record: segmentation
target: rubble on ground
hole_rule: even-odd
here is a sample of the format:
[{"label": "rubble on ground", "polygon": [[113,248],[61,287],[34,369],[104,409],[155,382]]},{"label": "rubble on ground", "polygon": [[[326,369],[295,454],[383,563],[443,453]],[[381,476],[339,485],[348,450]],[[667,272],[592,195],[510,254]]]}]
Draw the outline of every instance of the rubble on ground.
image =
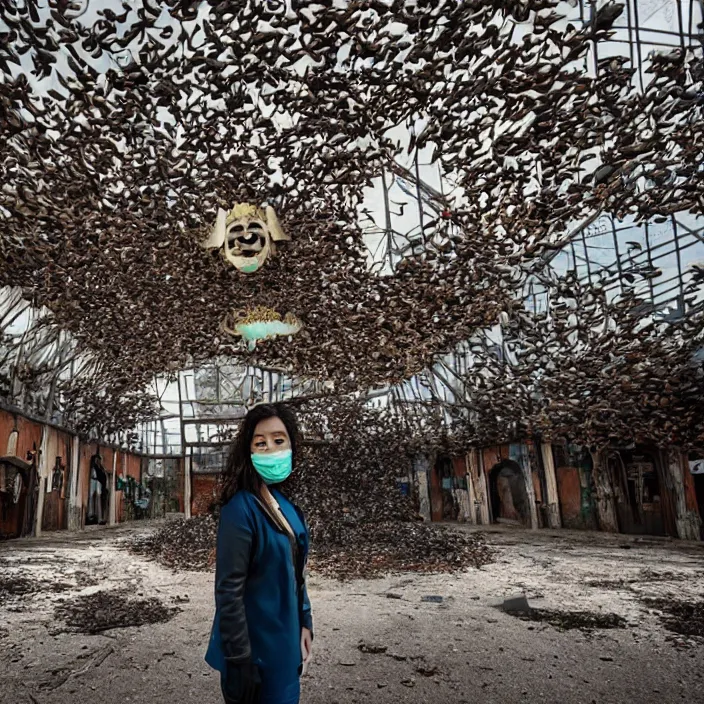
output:
[{"label": "rubble on ground", "polygon": [[6,576],[0,576],[0,605],[7,601],[33,594],[39,591],[42,585],[35,580],[16,575],[8,575]]},{"label": "rubble on ground", "polygon": [[214,565],[214,551],[217,533],[217,520],[210,514],[189,519],[170,520],[154,532],[134,536],[125,546],[132,552],[157,561],[167,567],[177,570],[207,571]]},{"label": "rubble on ground", "polygon": [[100,591],[89,595],[79,595],[56,606],[54,613],[55,619],[65,622],[68,632],[84,633],[92,635],[116,628],[126,628],[170,621],[180,609],[176,607],[168,607],[155,597],[133,599],[123,592],[109,591]]},{"label": "rubble on ground", "polygon": [[590,631],[600,629],[617,629],[626,628],[628,622],[623,617],[612,613],[598,613],[586,611],[565,611],[557,609],[544,609],[530,608],[530,611],[513,611],[507,610],[508,613],[524,620],[546,623],[561,631],[576,629],[584,631]]},{"label": "rubble on ground", "polygon": [[[310,571],[328,577],[342,579],[375,577],[392,572],[451,572],[473,567],[478,568],[492,560],[492,552],[480,534],[467,534],[427,524],[391,521],[372,524],[349,524],[334,539],[313,544],[309,564]],[[126,546],[132,551],[175,570],[210,570],[214,565],[214,553],[217,529],[216,520],[209,515],[186,520],[171,521],[150,534],[137,536]]]},{"label": "rubble on ground", "polygon": [[310,560],[310,571],[332,578],[343,579],[378,577],[393,572],[414,572],[433,573],[458,571],[471,567],[478,568],[492,561],[492,552],[481,535],[462,533],[426,524],[395,522],[349,525],[337,541],[315,545]]},{"label": "rubble on ground", "polygon": [[24,610],[23,602],[37,594],[51,592],[56,593],[71,590],[71,584],[61,581],[31,578],[25,577],[18,574],[7,574],[0,576],[0,607],[7,607],[11,610]]},{"label": "rubble on ground", "polygon": [[697,601],[678,600],[669,598],[644,598],[643,602],[651,608],[660,612],[659,619],[665,628],[674,633],[692,638],[701,639],[704,643],[704,598]]}]

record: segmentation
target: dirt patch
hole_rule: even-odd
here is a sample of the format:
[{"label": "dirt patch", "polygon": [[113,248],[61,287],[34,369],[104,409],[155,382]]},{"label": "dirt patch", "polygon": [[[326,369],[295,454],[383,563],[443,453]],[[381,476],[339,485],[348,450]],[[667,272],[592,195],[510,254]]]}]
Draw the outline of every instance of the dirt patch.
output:
[{"label": "dirt patch", "polygon": [[29,578],[17,575],[0,576],[0,607],[5,606],[12,610],[24,610],[22,603],[40,593],[59,593],[68,591],[74,588],[72,584],[62,581],[54,581],[43,579]]},{"label": "dirt patch", "polygon": [[147,624],[162,623],[170,620],[181,610],[176,607],[167,607],[158,598],[130,599],[125,593],[101,591],[90,595],[81,595],[57,606],[54,612],[54,616],[65,623],[70,632],[83,633],[94,635],[111,629],[137,627]]},{"label": "dirt patch", "polygon": [[577,629],[584,631],[589,631],[605,629],[619,629],[626,628],[627,622],[623,617],[612,613],[598,613],[586,611],[568,611],[532,608],[529,612],[507,610],[506,612],[523,620],[546,623],[561,631]]},{"label": "dirt patch", "polygon": [[704,641],[704,598],[697,601],[681,601],[663,598],[644,598],[643,602],[649,607],[660,611],[659,618],[664,627],[674,633],[690,637],[695,637]]}]

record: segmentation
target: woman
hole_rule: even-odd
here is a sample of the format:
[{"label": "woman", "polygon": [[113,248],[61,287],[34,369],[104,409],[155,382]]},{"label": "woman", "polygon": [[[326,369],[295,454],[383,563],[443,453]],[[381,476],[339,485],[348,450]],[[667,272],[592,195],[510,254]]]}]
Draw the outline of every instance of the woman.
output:
[{"label": "woman", "polygon": [[304,572],[308,549],[308,534],[302,512],[275,487],[290,476],[296,460],[297,423],[293,412],[282,404],[254,406],[245,417],[229,456],[226,472],[217,540],[215,590],[216,610],[206,661],[221,673],[222,691],[226,704],[298,704],[300,694],[300,674],[310,658],[313,635],[311,609],[306,590]]}]

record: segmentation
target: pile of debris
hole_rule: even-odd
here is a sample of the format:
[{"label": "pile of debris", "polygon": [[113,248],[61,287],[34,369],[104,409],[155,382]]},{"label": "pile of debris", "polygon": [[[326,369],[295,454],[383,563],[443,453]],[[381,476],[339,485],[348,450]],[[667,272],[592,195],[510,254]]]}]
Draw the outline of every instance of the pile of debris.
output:
[{"label": "pile of debris", "polygon": [[420,572],[431,573],[460,571],[469,567],[479,568],[492,561],[492,552],[481,535],[460,533],[425,524],[405,522],[383,522],[374,524],[357,524],[346,526],[339,541],[314,544],[310,562],[310,571],[335,579],[372,578],[395,572]]},{"label": "pile of debris", "polygon": [[531,608],[526,611],[516,611],[506,610],[510,614],[518,617],[523,620],[546,623],[560,631],[578,629],[587,632],[599,629],[621,629],[627,627],[627,620],[617,614],[609,613],[598,613],[586,611],[565,611],[557,609],[545,609]]},{"label": "pile of debris", "polygon": [[[424,524],[409,522],[390,521],[371,524],[349,523],[342,530],[329,532],[328,538],[336,538],[313,543],[309,564],[311,572],[338,579],[367,578],[400,571],[431,572],[450,572],[472,567],[479,568],[492,560],[492,552],[481,535],[469,535]],[[131,551],[154,560],[172,569],[205,571],[213,568],[217,528],[216,520],[210,515],[187,520],[172,521],[150,534],[136,537],[127,546]]]},{"label": "pile of debris", "polygon": [[0,575],[0,607],[6,607],[10,610],[16,611],[25,608],[20,603],[41,592],[47,592],[58,593],[71,590],[72,584],[60,580],[56,581],[52,580],[25,577],[17,574]]},{"label": "pile of debris", "polygon": [[[491,551],[481,536],[462,534],[433,525],[423,524],[417,510],[410,473],[416,449],[409,441],[411,434],[405,419],[385,408],[372,408],[361,400],[339,399],[306,401],[296,409],[307,438],[314,437],[320,441],[304,446],[300,464],[290,486],[290,496],[303,508],[311,533],[312,543],[311,570],[335,578],[372,577],[395,571],[447,572],[482,566],[491,560]],[[399,480],[407,481],[410,491],[404,494],[397,485]]]},{"label": "pile of debris", "polygon": [[643,598],[644,603],[659,612],[659,618],[662,624],[671,632],[704,642],[704,599],[697,601],[684,601],[662,598]]},{"label": "pile of debris", "polygon": [[126,545],[131,552],[145,556],[175,570],[184,570],[205,571],[213,566],[217,531],[217,521],[211,514],[187,520],[183,519],[173,520],[151,533],[136,536]]},{"label": "pile of debris", "polygon": [[17,600],[22,599],[39,591],[41,586],[38,582],[29,579],[25,577],[14,575],[4,575],[0,577],[0,607],[6,604]]},{"label": "pile of debris", "polygon": [[55,607],[54,617],[65,623],[68,628],[68,632],[83,633],[94,635],[111,629],[133,627],[169,621],[181,609],[166,606],[157,598],[130,599],[125,593],[100,591],[93,594],[77,596]]}]

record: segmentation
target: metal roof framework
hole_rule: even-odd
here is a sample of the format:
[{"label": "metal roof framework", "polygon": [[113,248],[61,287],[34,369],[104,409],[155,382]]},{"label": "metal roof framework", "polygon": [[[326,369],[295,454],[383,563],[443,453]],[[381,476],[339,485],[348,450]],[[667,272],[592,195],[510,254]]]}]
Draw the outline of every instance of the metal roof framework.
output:
[{"label": "metal roof framework", "polygon": [[[609,215],[595,212],[590,222],[572,232],[561,248],[533,262],[514,293],[534,313],[544,313],[550,281],[573,269],[584,283],[605,285],[614,298],[635,285],[651,306],[642,313],[681,316],[701,309],[702,289],[692,284],[695,263],[704,262],[704,222],[686,213],[676,213],[659,222],[619,222]],[[323,382],[290,377],[285,369],[237,365],[227,359],[197,369],[176,371],[155,380],[152,391],[160,405],[143,418],[132,435],[106,433],[97,426],[93,432],[153,454],[183,453],[187,447],[225,441],[246,405],[259,400],[290,400],[333,394],[335,389]],[[77,419],[64,413],[61,383],[89,375],[101,364],[88,350],[80,349],[68,333],[58,332],[48,324],[48,311],[35,309],[15,288],[0,292],[0,380],[6,405],[70,428]],[[423,163],[424,154],[415,149],[410,161],[383,173],[375,185],[375,208],[363,207],[359,220],[366,222],[370,267],[381,275],[393,275],[406,253],[435,246],[426,235],[426,223],[462,204],[461,194],[455,193],[449,178],[441,173],[436,163]],[[607,50],[626,56],[637,69],[633,79],[643,89],[648,81],[649,51],[679,48],[701,52],[703,2],[681,0],[659,3],[630,0]],[[472,346],[483,345],[502,355],[501,335],[486,330],[449,353],[440,355],[435,365],[393,389],[376,391],[376,402],[404,406],[451,406],[463,397],[468,372],[472,367]],[[562,3],[571,20],[589,23],[603,2]],[[586,63],[597,72],[599,58],[595,46]],[[106,393],[106,402],[114,402]]]}]

